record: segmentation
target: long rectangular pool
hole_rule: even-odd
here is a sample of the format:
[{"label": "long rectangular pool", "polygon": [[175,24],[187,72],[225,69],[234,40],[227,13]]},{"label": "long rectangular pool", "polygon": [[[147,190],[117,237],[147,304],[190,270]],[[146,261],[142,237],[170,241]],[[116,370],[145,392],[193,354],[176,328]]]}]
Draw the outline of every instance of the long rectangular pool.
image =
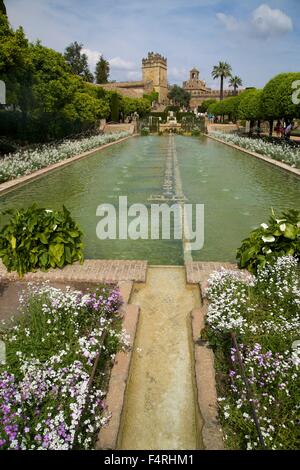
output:
[{"label": "long rectangular pool", "polygon": [[[300,180],[294,176],[234,149],[206,138],[197,138],[178,136],[174,138],[150,136],[130,139],[50,173],[0,197],[0,210],[29,206],[35,201],[39,206],[51,209],[58,209],[65,205],[79,224],[85,235],[85,258],[104,259],[146,259],[151,264],[181,265],[184,261],[182,240],[98,240],[95,230],[99,219],[96,214],[99,204],[108,203],[118,207],[119,196],[127,196],[129,204],[142,203],[149,207],[154,200],[166,191],[166,166],[171,157],[172,151],[176,150],[176,170],[186,202],[205,205],[205,238],[203,250],[191,252],[193,259],[207,261],[234,261],[237,248],[250,231],[268,218],[271,206],[278,212],[292,208],[299,210]],[[168,179],[172,180],[173,175],[169,174]],[[6,221],[2,217],[1,225]]]}]

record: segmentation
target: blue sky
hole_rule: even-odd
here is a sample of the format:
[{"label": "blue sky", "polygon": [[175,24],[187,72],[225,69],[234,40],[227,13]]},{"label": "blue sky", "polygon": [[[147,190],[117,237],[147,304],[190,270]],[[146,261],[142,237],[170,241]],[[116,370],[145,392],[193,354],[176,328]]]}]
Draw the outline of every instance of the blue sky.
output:
[{"label": "blue sky", "polygon": [[300,71],[300,0],[295,0],[159,0],[5,0],[12,27],[23,26],[27,35],[31,40],[40,39],[45,45],[61,51],[71,42],[76,40],[84,44],[92,69],[100,52],[111,62],[111,79],[118,80],[141,79],[141,59],[150,51],[160,52],[168,58],[169,82],[181,84],[188,76],[190,69],[195,66],[200,70],[201,76],[209,85],[215,88],[219,86],[211,77],[212,67],[220,60],[227,60],[232,66],[233,72],[242,77],[245,86],[262,86],[275,74],[286,71]]}]

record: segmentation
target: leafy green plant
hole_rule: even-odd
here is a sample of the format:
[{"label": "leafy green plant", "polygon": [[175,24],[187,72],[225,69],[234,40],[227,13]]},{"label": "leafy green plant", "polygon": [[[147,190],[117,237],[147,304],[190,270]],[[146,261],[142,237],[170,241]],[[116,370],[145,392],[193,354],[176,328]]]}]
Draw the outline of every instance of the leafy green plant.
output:
[{"label": "leafy green plant", "polygon": [[64,207],[62,211],[51,211],[38,207],[34,204],[30,208],[5,211],[3,215],[7,214],[11,216],[9,223],[2,228],[0,232],[0,257],[9,272],[16,271],[21,277],[28,272],[33,272],[38,269],[47,270],[50,268],[62,268],[67,264],[71,264],[77,261],[83,262],[83,252],[82,233],[72,218],[69,211]]},{"label": "leafy green plant", "polygon": [[150,131],[148,127],[145,127],[141,129],[141,136],[148,136],[150,133]]},{"label": "leafy green plant", "polygon": [[264,223],[258,228],[252,231],[249,237],[242,242],[242,246],[237,250],[237,257],[240,268],[247,268],[251,273],[256,273],[259,267],[264,268],[266,264],[281,256],[288,255],[298,257],[300,254],[300,212],[293,210],[285,211],[278,220],[273,210],[268,224]]}]

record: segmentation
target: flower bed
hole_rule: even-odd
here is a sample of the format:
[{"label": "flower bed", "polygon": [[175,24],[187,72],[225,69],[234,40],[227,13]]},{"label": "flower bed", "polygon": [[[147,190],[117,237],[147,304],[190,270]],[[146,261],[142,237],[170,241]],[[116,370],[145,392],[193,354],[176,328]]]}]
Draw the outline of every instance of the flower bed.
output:
[{"label": "flower bed", "polygon": [[22,150],[13,154],[9,154],[0,160],[0,183],[1,183],[26,175],[55,163],[72,157],[101,146],[111,142],[114,142],[122,138],[129,136],[129,132],[120,132],[115,134],[103,135],[98,135],[75,141],[66,140],[62,143],[56,145],[52,144],[43,145],[36,149]]},{"label": "flower bed", "polygon": [[[38,287],[31,285],[28,292],[20,297],[21,318],[8,329],[3,329],[1,336],[6,345],[6,365],[0,365],[0,448],[20,450],[50,450],[93,449],[99,428],[108,421],[103,416],[105,390],[110,364],[116,352],[126,341],[126,337],[121,328],[117,313],[121,303],[119,292],[111,288],[102,288],[84,295],[80,292],[69,289],[64,292],[44,284]],[[95,376],[94,371],[95,361],[97,366]]]},{"label": "flower bed", "polygon": [[[299,347],[300,333],[300,294],[299,267],[296,258],[287,256],[280,258],[272,265],[268,265],[259,271],[256,277],[245,273],[224,270],[213,274],[210,279],[207,293],[210,303],[206,320],[207,325],[203,335],[215,349],[220,418],[223,428],[226,446],[231,449],[262,449],[254,421],[251,403],[252,399],[257,413],[260,428],[266,448],[271,450],[290,449],[299,449],[300,437],[300,351]],[[250,388],[251,399],[249,399],[238,358],[237,349],[231,341],[230,333],[235,333]]]},{"label": "flower bed", "polygon": [[266,156],[278,161],[281,161],[293,167],[300,168],[300,149],[291,147],[291,146],[284,143],[280,144],[281,143],[272,144],[274,143],[267,142],[262,139],[254,139],[245,137],[241,137],[237,135],[233,134],[227,134],[223,132],[213,131],[209,134],[225,142],[227,142],[236,145],[252,152],[255,152]]}]

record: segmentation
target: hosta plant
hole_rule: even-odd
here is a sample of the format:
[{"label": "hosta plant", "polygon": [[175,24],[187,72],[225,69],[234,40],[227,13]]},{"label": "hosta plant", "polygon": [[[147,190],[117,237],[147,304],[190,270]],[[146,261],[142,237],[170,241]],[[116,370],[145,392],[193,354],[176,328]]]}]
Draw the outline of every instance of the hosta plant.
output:
[{"label": "hosta plant", "polygon": [[50,268],[63,268],[66,264],[71,264],[77,261],[83,262],[83,252],[82,233],[77,225],[71,216],[69,211],[64,207],[62,211],[54,211],[38,208],[35,204],[29,208],[6,211],[3,215],[10,215],[10,222],[0,229],[0,257],[9,272],[16,271],[21,277],[28,272],[33,272],[38,269],[47,270]]},{"label": "hosta plant", "polygon": [[259,267],[264,268],[266,264],[281,256],[290,255],[298,258],[300,254],[300,213],[294,210],[290,210],[284,213],[278,219],[273,210],[268,224],[263,222],[260,227],[252,231],[249,237],[242,242],[242,246],[237,250],[237,257],[240,268],[245,268],[252,273],[256,273]]}]

